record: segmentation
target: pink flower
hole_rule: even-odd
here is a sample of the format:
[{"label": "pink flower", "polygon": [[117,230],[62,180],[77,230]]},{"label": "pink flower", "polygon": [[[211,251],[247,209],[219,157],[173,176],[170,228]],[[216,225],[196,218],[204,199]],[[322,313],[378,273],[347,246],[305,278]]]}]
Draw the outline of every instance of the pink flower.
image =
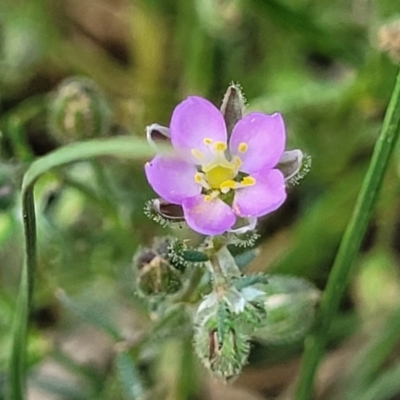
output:
[{"label": "pink flower", "polygon": [[159,132],[170,139],[175,151],[173,156],[158,155],[144,166],[148,181],[157,194],[168,202],[182,207],[185,220],[193,230],[206,235],[217,235],[232,230],[238,218],[249,219],[254,228],[256,219],[278,209],[286,199],[285,178],[282,172],[276,168],[284,153],[286,136],[284,123],[281,115],[277,113],[270,115],[254,112],[242,117],[234,126],[228,142],[228,135],[224,117],[216,107],[205,99],[198,97],[189,97],[176,107],[171,118],[170,129],[160,127]]}]

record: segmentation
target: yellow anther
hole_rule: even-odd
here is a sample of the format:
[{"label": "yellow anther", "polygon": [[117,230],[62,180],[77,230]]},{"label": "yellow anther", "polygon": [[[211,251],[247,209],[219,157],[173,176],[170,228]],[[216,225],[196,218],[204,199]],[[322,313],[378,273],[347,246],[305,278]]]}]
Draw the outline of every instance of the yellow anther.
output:
[{"label": "yellow anther", "polygon": [[216,142],[214,145],[214,149],[217,151],[224,151],[228,148],[227,147],[226,143],[222,142]]},{"label": "yellow anther", "polygon": [[247,177],[244,177],[240,183],[242,184],[240,185],[247,186],[253,186],[256,182],[256,181],[253,177],[249,176],[245,176]]},{"label": "yellow anther", "polygon": [[212,192],[204,197],[204,199],[206,202],[210,202],[211,201],[219,196],[219,192],[217,191],[212,191]]},{"label": "yellow anther", "polygon": [[203,179],[203,174],[199,173],[196,173],[194,177],[195,181],[198,183],[202,183]]},{"label": "yellow anther", "polygon": [[238,151],[241,153],[243,153],[247,151],[248,149],[248,147],[247,143],[243,142],[241,142],[238,147]]},{"label": "yellow anther", "polygon": [[203,141],[206,145],[208,145],[212,144],[213,140],[209,138],[204,138]]},{"label": "yellow anther", "polygon": [[196,159],[201,160],[204,158],[204,154],[198,150],[196,149],[191,149],[191,153]]},{"label": "yellow anther", "polygon": [[235,189],[236,185],[236,182],[233,180],[227,180],[223,182],[222,182],[220,186],[220,189]]}]

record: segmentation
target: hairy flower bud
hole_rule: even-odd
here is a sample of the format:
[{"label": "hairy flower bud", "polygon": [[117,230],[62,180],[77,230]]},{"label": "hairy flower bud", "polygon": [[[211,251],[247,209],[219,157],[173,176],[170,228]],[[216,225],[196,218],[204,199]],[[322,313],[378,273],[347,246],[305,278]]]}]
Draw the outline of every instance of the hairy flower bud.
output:
[{"label": "hairy flower bud", "polygon": [[233,129],[236,124],[243,116],[245,108],[245,99],[242,91],[239,85],[232,83],[228,88],[224,96],[222,104],[220,110],[224,118],[226,124],[228,135],[231,134]]},{"label": "hairy flower bud", "polygon": [[183,267],[173,262],[169,253],[170,240],[166,238],[163,239],[155,239],[152,247],[140,249],[134,258],[134,266],[137,279],[137,285],[140,291],[145,295],[155,295],[172,294],[181,289],[182,285],[181,277],[182,271],[176,267]]},{"label": "hairy flower bud", "polygon": [[205,367],[216,375],[225,379],[228,379],[239,374],[243,366],[246,364],[250,349],[249,336],[245,334],[233,324],[232,314],[227,313],[225,317],[224,324],[226,328],[221,330],[220,322],[216,316],[206,319],[200,324],[196,326],[194,337],[194,346],[197,354]]},{"label": "hairy flower bud", "polygon": [[48,116],[49,126],[56,139],[64,143],[101,136],[106,133],[110,126],[110,118],[111,114],[110,109],[104,94],[98,86],[88,78],[74,77],[65,80],[59,85],[50,102]]},{"label": "hairy flower bud", "polygon": [[263,301],[266,300],[264,293],[256,288],[254,284],[267,282],[263,275],[256,276],[240,277],[233,278],[234,286],[219,285],[215,291],[204,297],[195,316],[195,327],[194,344],[196,351],[206,368],[216,375],[226,379],[238,374],[247,361],[250,348],[250,336],[256,329],[260,327],[267,316]]},{"label": "hairy flower bud", "polygon": [[382,26],[379,31],[378,36],[379,43],[378,44],[379,48],[384,51],[387,52],[394,62],[399,63],[400,61],[400,18],[390,23]]},{"label": "hairy flower bud", "polygon": [[258,329],[254,332],[253,336],[263,341],[273,344],[278,344],[296,341],[303,337],[310,327],[314,319],[315,307],[319,299],[319,291],[312,284],[305,280],[297,277],[293,277],[276,275],[268,275],[268,284],[258,284],[257,288],[263,291],[265,295],[263,303],[266,315]]}]

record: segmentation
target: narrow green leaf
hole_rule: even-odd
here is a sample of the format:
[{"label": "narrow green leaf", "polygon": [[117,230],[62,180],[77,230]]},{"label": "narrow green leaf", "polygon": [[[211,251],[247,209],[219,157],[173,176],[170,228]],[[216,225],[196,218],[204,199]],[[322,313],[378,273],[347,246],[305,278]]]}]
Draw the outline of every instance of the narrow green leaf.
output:
[{"label": "narrow green leaf", "polygon": [[139,374],[130,356],[127,352],[123,351],[124,352],[119,353],[116,360],[117,370],[121,382],[127,399],[132,400],[139,400],[144,398],[145,391],[140,380]]},{"label": "narrow green leaf", "polygon": [[60,148],[33,162],[27,171],[24,176],[22,187],[23,192],[39,178],[43,174],[54,168],[74,162],[101,156],[111,156],[134,159],[142,159],[154,155],[154,150],[149,146],[147,142],[141,139],[132,137],[119,137],[121,138],[103,139],[96,139],[84,142],[77,142]]},{"label": "narrow green leaf", "polygon": [[185,261],[192,262],[205,262],[209,260],[209,257],[204,253],[199,251],[191,250],[186,250],[185,252],[184,250],[182,255],[185,260]]},{"label": "narrow green leaf", "polygon": [[25,239],[25,258],[21,273],[20,285],[16,310],[13,328],[13,341],[11,350],[9,380],[9,394],[13,400],[24,400],[25,384],[26,352],[28,320],[33,289],[33,279],[36,266],[36,226],[35,211],[33,195],[33,190],[31,189],[25,192],[23,196],[23,205],[22,203]]},{"label": "narrow green leaf", "polygon": [[365,392],[359,393],[352,398],[352,400],[385,400],[394,398],[400,391],[400,363],[396,363],[396,364],[390,367],[383,372],[370,386]]},{"label": "narrow green leaf", "polygon": [[377,200],[379,191],[392,154],[400,133],[400,73],[399,71],[384,120],[381,133],[376,143],[370,164],[362,185],[354,210],[343,237],[324,292],[321,299],[320,307],[317,313],[314,327],[305,343],[305,352],[302,362],[301,375],[295,397],[296,400],[308,400],[313,397],[312,393],[316,371],[323,355],[331,322],[337,312],[341,297],[348,284],[353,264],[359,250],[371,216]]},{"label": "narrow green leaf", "polygon": [[[34,277],[36,266],[36,224],[34,200],[34,183],[45,173],[54,168],[78,161],[101,156],[111,156],[123,158],[138,159],[152,156],[154,152],[144,140],[132,137],[124,137],[108,139],[96,139],[84,142],[71,144],[60,148],[33,162],[24,175],[22,186],[22,210],[24,225],[25,251],[25,258],[21,274],[20,285],[12,335],[13,339],[10,358],[8,390],[11,400],[23,400],[25,396],[25,377],[28,319],[31,306],[34,287]],[[98,321],[102,328],[108,330],[109,334],[119,338],[119,334],[112,329]]]}]

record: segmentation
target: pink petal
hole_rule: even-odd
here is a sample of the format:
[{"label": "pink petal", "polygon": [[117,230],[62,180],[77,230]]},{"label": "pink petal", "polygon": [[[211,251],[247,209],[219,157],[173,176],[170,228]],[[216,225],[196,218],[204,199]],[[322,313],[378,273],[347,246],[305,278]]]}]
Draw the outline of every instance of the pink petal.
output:
[{"label": "pink petal", "polygon": [[198,195],[201,191],[201,186],[195,182],[194,177],[197,172],[196,167],[192,164],[180,159],[160,156],[156,156],[152,161],[146,163],[145,168],[146,175],[149,182],[152,187],[157,194],[169,202],[176,204],[181,204],[184,199]]},{"label": "pink petal", "polygon": [[213,199],[210,201],[206,201],[204,195],[199,195],[184,200],[182,204],[186,221],[187,223],[193,230],[205,235],[217,235],[222,234],[230,229],[235,223],[236,217],[231,207],[218,198]]},{"label": "pink petal", "polygon": [[207,154],[207,147],[203,140],[208,137],[214,141],[219,141],[226,142],[227,136],[225,123],[222,115],[218,109],[210,102],[200,97],[192,96],[180,103],[175,109],[172,116],[170,126],[171,140],[173,145],[176,149],[181,151],[192,159],[191,150],[194,149]]},{"label": "pink petal", "polygon": [[286,198],[285,182],[283,174],[279,170],[273,169],[265,173],[259,175],[255,174],[252,175],[256,181],[255,185],[239,189],[236,191],[233,203],[233,209],[238,216],[245,217],[260,217],[273,211],[280,207]]},{"label": "pink petal", "polygon": [[[273,168],[279,162],[285,147],[286,136],[284,123],[281,114],[277,113],[270,115],[255,112],[250,114],[239,120],[233,130],[229,145],[231,154],[239,156],[243,163],[240,169],[241,171],[252,174],[262,170]],[[244,142],[247,146],[246,152],[239,152],[239,145]]]}]

